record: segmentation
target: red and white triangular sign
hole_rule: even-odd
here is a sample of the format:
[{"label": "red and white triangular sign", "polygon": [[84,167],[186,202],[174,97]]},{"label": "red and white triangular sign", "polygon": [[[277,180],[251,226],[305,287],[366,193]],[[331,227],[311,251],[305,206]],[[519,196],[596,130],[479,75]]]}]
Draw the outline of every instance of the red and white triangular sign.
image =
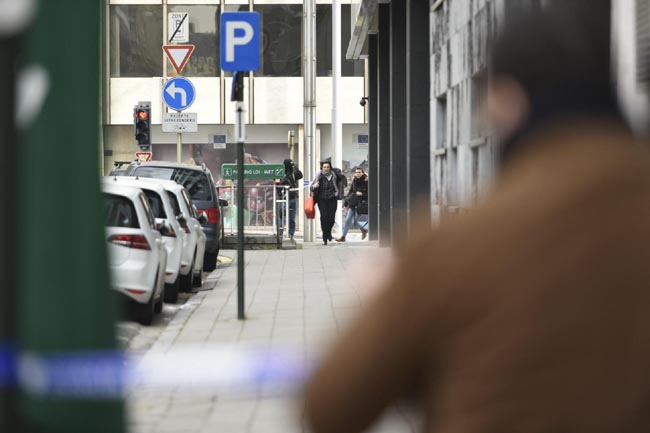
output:
[{"label": "red and white triangular sign", "polygon": [[195,45],[165,45],[162,47],[173,66],[179,75],[187,63],[195,48]]},{"label": "red and white triangular sign", "polygon": [[144,161],[146,162],[151,160],[152,158],[152,152],[136,152],[135,154],[136,158],[142,161]]}]

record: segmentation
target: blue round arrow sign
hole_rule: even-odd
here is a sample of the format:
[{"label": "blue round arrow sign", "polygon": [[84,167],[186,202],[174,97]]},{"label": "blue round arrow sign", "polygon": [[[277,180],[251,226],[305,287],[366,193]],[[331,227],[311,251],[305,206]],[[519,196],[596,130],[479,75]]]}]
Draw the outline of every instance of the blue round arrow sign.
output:
[{"label": "blue round arrow sign", "polygon": [[195,88],[189,80],[183,77],[175,77],[168,81],[163,88],[162,94],[163,100],[168,107],[173,110],[181,111],[186,109],[193,104],[196,96]]}]

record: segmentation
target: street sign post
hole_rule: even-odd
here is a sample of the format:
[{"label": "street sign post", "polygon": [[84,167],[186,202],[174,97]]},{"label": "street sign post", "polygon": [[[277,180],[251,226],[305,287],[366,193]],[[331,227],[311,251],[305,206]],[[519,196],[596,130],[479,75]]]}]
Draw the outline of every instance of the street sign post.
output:
[{"label": "street sign post", "polygon": [[[283,164],[244,164],[244,176],[245,180],[265,180],[282,179],[285,175],[285,169]],[[222,179],[231,180],[237,179],[239,172],[236,164],[223,164],[221,169]]]},{"label": "street sign post", "polygon": [[195,49],[195,45],[164,45],[162,48],[169,60],[172,65],[178,74],[180,74],[186,65],[188,61]]},{"label": "street sign post", "polygon": [[189,14],[186,12],[172,12],[168,14],[168,27],[170,32],[170,36],[169,43],[185,43],[189,42]]},{"label": "street sign post", "polygon": [[260,59],[260,15],[256,12],[224,12],[221,16],[221,68],[225,71],[255,71],[259,69]]},{"label": "street sign post", "polygon": [[235,136],[237,140],[237,181],[238,213],[237,217],[238,231],[238,320],[245,320],[244,291],[244,211],[243,207],[244,199],[244,161],[245,127],[244,83],[243,76],[243,71],[255,71],[259,69],[260,59],[260,15],[256,12],[226,12],[221,14],[221,53],[220,60],[222,71],[233,71],[233,89],[231,100],[236,102]]},{"label": "street sign post", "polygon": [[163,88],[162,94],[163,100],[170,109],[178,111],[183,111],[193,104],[195,100],[196,94],[193,84],[187,79],[183,77],[175,77],[168,81]]},{"label": "street sign post", "polygon": [[175,132],[179,133],[188,132],[197,132],[198,130],[197,114],[195,113],[175,112],[177,113],[163,113],[162,131],[171,133]]}]

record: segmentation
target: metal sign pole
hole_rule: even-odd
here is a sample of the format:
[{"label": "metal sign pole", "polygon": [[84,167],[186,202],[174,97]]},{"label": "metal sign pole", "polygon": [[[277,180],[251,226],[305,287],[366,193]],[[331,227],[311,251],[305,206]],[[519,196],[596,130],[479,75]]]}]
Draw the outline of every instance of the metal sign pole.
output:
[{"label": "metal sign pole", "polygon": [[244,158],[245,133],[244,104],[243,100],[244,92],[244,88],[243,73],[239,72],[234,75],[236,90],[235,94],[236,104],[236,121],[235,126],[237,141],[237,196],[238,242],[238,320],[245,320],[244,259]]},{"label": "metal sign pole", "polygon": [[182,133],[177,133],[177,162],[179,163],[183,162],[181,161],[182,147]]}]

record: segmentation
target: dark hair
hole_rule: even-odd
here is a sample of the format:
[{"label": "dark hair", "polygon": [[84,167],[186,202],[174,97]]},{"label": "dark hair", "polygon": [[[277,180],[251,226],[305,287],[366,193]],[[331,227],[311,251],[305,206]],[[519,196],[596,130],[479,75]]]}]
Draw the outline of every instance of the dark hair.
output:
[{"label": "dark hair", "polygon": [[511,77],[521,85],[529,98],[531,112],[525,130],[531,129],[550,120],[566,116],[597,114],[619,115],[610,69],[610,27],[609,23],[610,9],[608,0],[564,0],[546,9],[515,18],[506,25],[493,47],[491,69],[493,76]]}]

